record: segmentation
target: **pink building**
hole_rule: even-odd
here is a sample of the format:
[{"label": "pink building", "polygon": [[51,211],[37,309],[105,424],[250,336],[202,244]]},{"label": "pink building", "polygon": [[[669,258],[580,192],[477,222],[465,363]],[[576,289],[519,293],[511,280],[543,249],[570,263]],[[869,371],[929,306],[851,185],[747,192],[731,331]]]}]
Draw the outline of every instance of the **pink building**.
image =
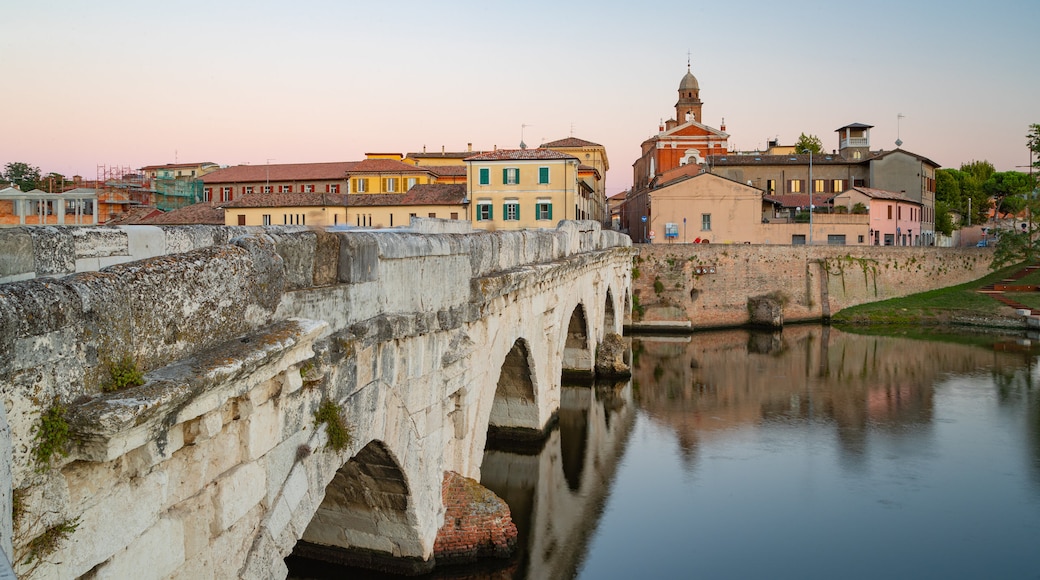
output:
[{"label": "pink building", "polygon": [[869,243],[873,245],[891,245],[904,246],[921,244],[922,204],[911,199],[906,194],[865,187],[854,187],[834,197],[832,205],[848,207],[850,213],[855,205],[861,203],[868,208],[869,218]]}]

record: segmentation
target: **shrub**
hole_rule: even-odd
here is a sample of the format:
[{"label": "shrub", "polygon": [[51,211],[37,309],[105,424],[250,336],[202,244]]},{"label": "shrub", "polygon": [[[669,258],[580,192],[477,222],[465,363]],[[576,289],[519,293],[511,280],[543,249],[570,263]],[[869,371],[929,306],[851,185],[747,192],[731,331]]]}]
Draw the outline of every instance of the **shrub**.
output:
[{"label": "shrub", "polygon": [[107,364],[110,376],[110,379],[101,384],[101,389],[104,392],[112,392],[144,384],[144,380],[143,373],[138,369],[137,365],[130,356],[126,356],[118,362],[111,362]]},{"label": "shrub", "polygon": [[42,469],[48,465],[52,457],[56,454],[64,456],[68,455],[67,447],[70,440],[70,428],[66,419],[67,408],[55,399],[54,403],[42,414],[34,436],[35,446],[33,450],[33,454],[39,468]]},{"label": "shrub", "polygon": [[342,416],[342,409],[335,403],[329,400],[324,400],[314,414],[316,426],[325,425],[328,438],[327,446],[337,451],[341,451],[349,446],[351,441],[350,429],[346,424]]},{"label": "shrub", "polygon": [[655,278],[654,285],[654,287],[655,293],[660,294],[664,291],[664,285],[660,278]]}]

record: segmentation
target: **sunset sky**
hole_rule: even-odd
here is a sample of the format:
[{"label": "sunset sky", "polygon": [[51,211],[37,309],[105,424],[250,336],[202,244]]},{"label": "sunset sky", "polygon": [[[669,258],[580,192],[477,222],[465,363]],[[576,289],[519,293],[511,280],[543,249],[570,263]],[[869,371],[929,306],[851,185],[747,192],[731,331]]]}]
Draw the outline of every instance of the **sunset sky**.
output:
[{"label": "sunset sky", "polygon": [[640,143],[656,131],[659,121],[673,116],[678,86],[691,52],[692,72],[699,79],[705,123],[717,127],[724,117],[732,149],[762,149],[769,137],[790,145],[803,132],[819,135],[827,150],[838,147],[834,130],[853,121],[872,124],[872,148],[895,148],[898,113],[903,148],[950,167],[985,158],[1002,171],[1029,164],[1025,138],[1029,123],[1040,123],[1040,2],[1035,0],[830,2],[538,2],[179,1],[9,1],[0,11],[0,74],[0,165],[21,160],[49,171],[94,179],[98,165],[139,167],[152,164],[211,161],[223,165],[360,160],[366,152],[451,151],[517,147],[522,138],[530,146],[572,135],[605,145],[609,158],[608,195],[629,187]]}]

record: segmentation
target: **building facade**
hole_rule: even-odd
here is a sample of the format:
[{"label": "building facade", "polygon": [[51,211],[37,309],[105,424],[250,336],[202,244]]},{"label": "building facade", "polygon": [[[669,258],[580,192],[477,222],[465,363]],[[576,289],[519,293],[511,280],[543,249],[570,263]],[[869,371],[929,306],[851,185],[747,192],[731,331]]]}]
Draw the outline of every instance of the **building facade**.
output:
[{"label": "building facade", "polygon": [[605,147],[597,143],[574,137],[569,137],[541,144],[540,148],[549,149],[574,156],[579,159],[579,178],[593,189],[594,203],[590,218],[605,224],[609,222],[609,216],[606,205],[606,176],[609,169],[609,161]]},{"label": "building facade", "polygon": [[501,150],[484,153],[467,158],[467,189],[471,222],[477,228],[491,230],[554,227],[558,221],[572,219],[591,219],[594,193],[588,188],[581,186],[578,177],[579,160],[576,156],[547,149],[531,149]]}]

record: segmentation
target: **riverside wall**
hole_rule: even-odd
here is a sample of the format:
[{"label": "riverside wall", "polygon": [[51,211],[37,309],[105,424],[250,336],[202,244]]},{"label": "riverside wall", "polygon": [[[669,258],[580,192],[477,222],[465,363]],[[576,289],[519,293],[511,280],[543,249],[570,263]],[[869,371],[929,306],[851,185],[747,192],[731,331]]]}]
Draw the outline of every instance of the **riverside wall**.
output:
[{"label": "riverside wall", "polygon": [[752,323],[748,299],[770,295],[782,305],[782,321],[789,322],[823,320],[845,308],[955,285],[978,279],[989,273],[993,250],[987,248],[887,247],[671,244],[667,245],[636,245],[638,254],[633,260],[633,322],[637,327],[650,328],[659,327],[701,329],[741,326]]}]

